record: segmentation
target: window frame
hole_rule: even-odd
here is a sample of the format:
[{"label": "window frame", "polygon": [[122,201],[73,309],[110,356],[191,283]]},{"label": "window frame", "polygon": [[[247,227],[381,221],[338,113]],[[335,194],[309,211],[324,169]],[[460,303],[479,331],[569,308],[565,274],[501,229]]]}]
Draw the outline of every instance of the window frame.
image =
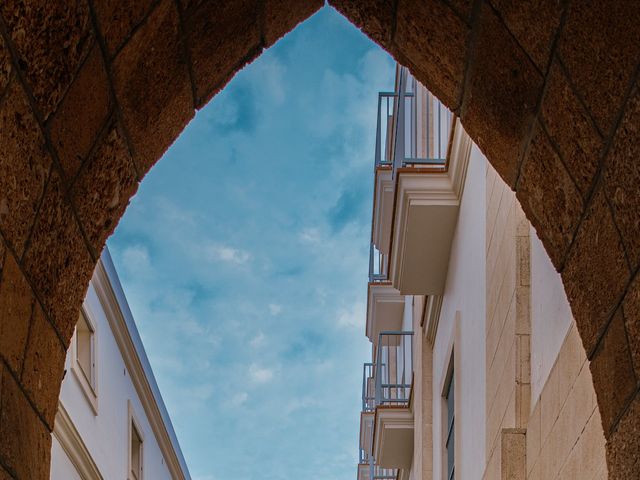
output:
[{"label": "window frame", "polygon": [[88,313],[86,307],[82,306],[78,315],[78,322],[82,318],[91,332],[90,340],[91,360],[91,372],[86,373],[78,357],[79,353],[78,342],[79,340],[78,329],[77,323],[72,338],[70,347],[71,359],[71,370],[94,414],[98,415],[98,344],[97,339],[98,333],[97,324]]},{"label": "window frame", "polygon": [[[144,480],[144,445],[145,443],[144,432],[134,412],[131,400],[128,400],[128,414],[127,418],[128,422],[127,427],[127,460],[127,474],[126,478],[129,480]],[[132,475],[132,456],[133,452],[132,448],[132,442],[134,429],[140,439],[139,450],[139,473],[136,477]]]},{"label": "window frame", "polygon": [[[455,439],[456,435],[455,408],[456,387],[455,374],[455,362],[453,351],[450,357],[442,396],[443,400],[443,416],[442,440],[444,465],[446,465],[446,472],[443,467],[444,480],[455,480],[455,463],[456,456]],[[449,461],[450,452],[452,452],[452,461]]]}]

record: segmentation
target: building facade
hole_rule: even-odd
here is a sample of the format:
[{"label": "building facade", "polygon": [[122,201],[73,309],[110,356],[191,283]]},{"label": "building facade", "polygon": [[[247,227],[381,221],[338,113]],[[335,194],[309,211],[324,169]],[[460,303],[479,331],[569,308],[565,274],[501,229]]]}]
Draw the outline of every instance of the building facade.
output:
[{"label": "building facade", "polygon": [[404,68],[397,67],[394,91],[379,94],[375,163],[375,177],[366,333],[372,345],[372,360],[364,365],[359,444],[358,480],[389,479],[433,480],[472,479],[548,480],[558,478],[607,479],[604,437],[589,366],[560,278],[510,188],[501,179],[453,115]]},{"label": "building facade", "polygon": [[190,476],[168,414],[165,407],[123,291],[109,253],[106,247],[94,272],[65,361],[65,370],[52,437],[51,480],[99,480],[103,479],[152,480],[189,480]]}]

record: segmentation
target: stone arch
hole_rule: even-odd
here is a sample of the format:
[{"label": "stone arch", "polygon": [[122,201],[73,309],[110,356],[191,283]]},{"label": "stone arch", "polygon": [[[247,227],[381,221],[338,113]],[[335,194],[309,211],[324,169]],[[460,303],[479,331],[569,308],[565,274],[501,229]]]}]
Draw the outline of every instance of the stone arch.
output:
[{"label": "stone arch", "polygon": [[[66,351],[80,305],[98,255],[140,181],[193,116],[241,68],[322,5],[322,0],[235,0],[208,2],[201,0],[46,0],[5,0],[0,7],[0,475],[34,480],[48,477],[50,438]],[[463,119],[463,124],[500,174],[514,190],[561,275],[589,359],[607,441],[607,459],[611,479],[636,478],[640,469],[640,282],[637,269],[640,262],[640,161],[640,87],[637,75],[640,52],[640,3],[631,1],[394,0],[330,0],[331,4],[405,65]]]}]

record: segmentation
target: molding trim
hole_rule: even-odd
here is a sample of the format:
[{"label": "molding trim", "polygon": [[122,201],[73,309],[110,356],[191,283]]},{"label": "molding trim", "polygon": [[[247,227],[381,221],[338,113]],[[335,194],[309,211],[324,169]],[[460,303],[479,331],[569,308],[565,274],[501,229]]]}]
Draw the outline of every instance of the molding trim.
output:
[{"label": "molding trim", "polygon": [[425,325],[424,332],[429,345],[433,348],[435,343],[439,322],[443,298],[441,295],[429,295],[426,300],[424,316],[423,320]]},{"label": "molding trim", "polygon": [[[373,455],[377,464],[385,468],[410,469],[413,457],[414,429],[414,415],[408,407],[380,406],[376,408],[374,420]],[[393,440],[387,439],[387,434],[393,437]],[[385,460],[392,460],[389,464]]]},{"label": "molding trim", "polygon": [[104,480],[98,468],[89,451],[83,441],[81,436],[77,430],[63,404],[59,402],[55,420],[53,434],[56,438],[72,463],[83,480]]},{"label": "molding trim", "polygon": [[187,480],[191,479],[168,414],[165,407],[137,330],[109,254],[106,248],[97,264],[92,281],[96,292],[110,325],[111,329],[143,408],[172,478],[176,480]]}]

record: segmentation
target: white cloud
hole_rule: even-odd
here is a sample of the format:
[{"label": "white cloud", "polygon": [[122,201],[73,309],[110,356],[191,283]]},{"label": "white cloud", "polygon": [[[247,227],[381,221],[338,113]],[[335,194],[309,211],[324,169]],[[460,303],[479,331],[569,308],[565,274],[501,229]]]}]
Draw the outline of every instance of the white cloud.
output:
[{"label": "white cloud", "polygon": [[252,382],[258,384],[263,384],[268,382],[272,380],[274,375],[274,371],[272,369],[261,367],[254,363],[249,366],[249,376]]},{"label": "white cloud", "polygon": [[251,259],[251,255],[247,252],[243,250],[223,245],[209,245],[205,250],[205,254],[210,260],[219,261],[240,265],[246,263]]},{"label": "white cloud", "polygon": [[145,274],[151,270],[151,264],[148,250],[146,246],[138,244],[136,245],[127,246],[122,253],[123,263],[128,272],[136,275]]},{"label": "white cloud", "polygon": [[272,303],[268,306],[270,313],[272,316],[276,316],[280,314],[281,313],[283,309],[281,305]]},{"label": "white cloud", "polygon": [[364,302],[356,302],[349,307],[338,310],[337,322],[338,326],[349,329],[362,328],[365,322],[366,310]]},{"label": "white cloud", "polygon": [[257,348],[261,346],[265,343],[266,337],[262,332],[259,332],[256,336],[251,339],[249,343],[252,348]]},{"label": "white cloud", "polygon": [[308,243],[314,245],[318,245],[321,241],[321,236],[318,228],[305,228],[299,235],[300,240],[304,243]]},{"label": "white cloud", "polygon": [[245,392],[240,392],[236,394],[231,398],[230,405],[234,407],[239,407],[243,405],[248,399],[249,397],[247,393]]}]

